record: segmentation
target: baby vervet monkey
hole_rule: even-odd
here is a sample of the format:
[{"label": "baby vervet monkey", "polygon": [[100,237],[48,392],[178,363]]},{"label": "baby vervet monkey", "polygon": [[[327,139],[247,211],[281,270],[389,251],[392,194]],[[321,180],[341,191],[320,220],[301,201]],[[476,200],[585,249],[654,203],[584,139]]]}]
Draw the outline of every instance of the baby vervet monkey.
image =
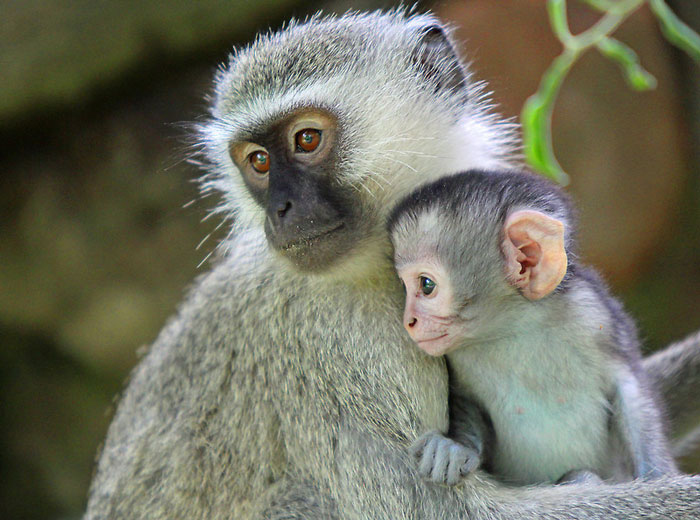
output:
[{"label": "baby vervet monkey", "polygon": [[578,263],[574,249],[572,209],[568,198],[559,188],[532,173],[471,171],[440,179],[413,192],[395,208],[389,222],[397,272],[406,287],[404,326],[418,346],[432,356],[446,355],[451,383],[449,433],[429,432],[412,445],[421,473],[435,481],[453,484],[481,465],[504,481],[519,484],[596,479],[619,481],[677,473],[663,430],[661,416],[640,364],[640,348],[633,322],[594,272]]}]

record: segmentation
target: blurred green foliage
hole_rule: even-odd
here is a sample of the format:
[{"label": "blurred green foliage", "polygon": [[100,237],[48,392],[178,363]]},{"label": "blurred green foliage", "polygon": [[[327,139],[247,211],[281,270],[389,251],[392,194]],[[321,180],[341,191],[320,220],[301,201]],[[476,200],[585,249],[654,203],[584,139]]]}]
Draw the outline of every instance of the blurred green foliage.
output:
[{"label": "blurred green foliage", "polygon": [[629,16],[647,2],[659,21],[664,35],[671,42],[700,62],[700,36],[678,18],[662,0],[584,0],[587,4],[603,13],[601,20],[581,34],[573,35],[568,26],[566,0],[548,0],[547,8],[553,32],[565,48],[543,75],[538,91],[525,102],[521,115],[525,156],[530,165],[539,172],[562,184],[568,184],[568,177],[557,160],[553,150],[551,132],[551,118],[556,97],[565,77],[582,54],[595,47],[605,56],[619,64],[629,84],[636,90],[647,90],[656,87],[656,79],[642,67],[636,54],[630,47],[610,36]]}]

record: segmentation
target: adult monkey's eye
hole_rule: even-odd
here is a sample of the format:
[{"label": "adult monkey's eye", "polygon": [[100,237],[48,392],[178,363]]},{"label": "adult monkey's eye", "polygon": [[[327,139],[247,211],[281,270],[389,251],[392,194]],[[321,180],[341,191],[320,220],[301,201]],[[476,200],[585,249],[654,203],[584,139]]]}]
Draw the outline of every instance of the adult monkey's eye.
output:
[{"label": "adult monkey's eye", "polygon": [[426,276],[420,276],[419,281],[420,288],[424,295],[430,295],[434,290],[436,286],[435,282]]},{"label": "adult monkey's eye", "polygon": [[248,159],[250,163],[254,170],[261,174],[264,174],[268,172],[270,168],[270,164],[269,153],[259,150],[254,152],[249,155]]},{"label": "adult monkey's eye", "polygon": [[295,137],[296,151],[304,153],[312,152],[317,149],[321,141],[321,131],[314,129],[305,129],[298,132]]}]

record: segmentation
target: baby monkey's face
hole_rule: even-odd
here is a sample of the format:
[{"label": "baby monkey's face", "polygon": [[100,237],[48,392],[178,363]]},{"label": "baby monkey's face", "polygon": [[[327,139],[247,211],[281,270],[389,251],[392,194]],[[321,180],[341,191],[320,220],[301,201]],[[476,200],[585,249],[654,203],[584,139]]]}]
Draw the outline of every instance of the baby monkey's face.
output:
[{"label": "baby monkey's face", "polygon": [[444,355],[458,346],[459,339],[463,334],[463,324],[457,313],[453,288],[447,273],[440,263],[432,261],[420,261],[398,266],[398,274],[405,287],[406,297],[403,323],[411,338],[427,353],[434,356]]}]

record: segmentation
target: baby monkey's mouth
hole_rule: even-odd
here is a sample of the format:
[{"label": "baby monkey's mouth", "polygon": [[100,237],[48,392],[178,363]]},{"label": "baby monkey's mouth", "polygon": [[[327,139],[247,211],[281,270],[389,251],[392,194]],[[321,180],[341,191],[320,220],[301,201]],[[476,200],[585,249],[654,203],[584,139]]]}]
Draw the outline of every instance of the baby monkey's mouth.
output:
[{"label": "baby monkey's mouth", "polygon": [[448,353],[454,346],[454,339],[447,331],[430,337],[415,337],[414,340],[419,348],[431,356],[440,356]]},{"label": "baby monkey's mouth", "polygon": [[448,336],[448,335],[449,334],[446,333],[430,338],[417,339],[416,342],[420,345],[427,343],[436,341]]}]

